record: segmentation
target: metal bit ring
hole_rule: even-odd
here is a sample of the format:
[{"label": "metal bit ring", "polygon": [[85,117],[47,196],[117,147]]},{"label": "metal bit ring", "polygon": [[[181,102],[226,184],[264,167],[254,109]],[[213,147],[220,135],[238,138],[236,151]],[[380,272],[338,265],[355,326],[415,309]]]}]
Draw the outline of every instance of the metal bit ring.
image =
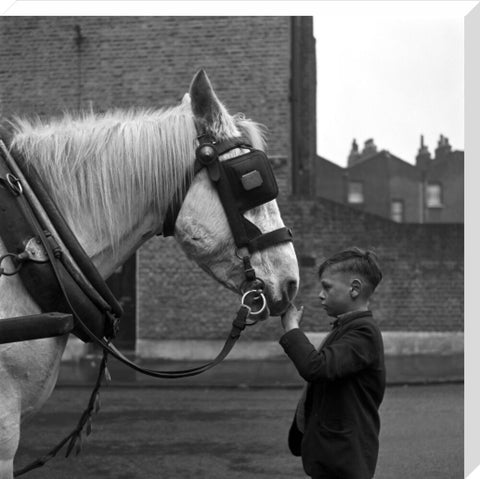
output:
[{"label": "metal bit ring", "polygon": [[[251,290],[244,293],[241,300],[241,304],[249,308],[250,310],[249,316],[255,316],[261,314],[265,309],[267,305],[267,302],[265,296],[262,291],[256,290]],[[255,298],[261,297],[263,301],[261,308],[257,311],[253,311],[249,305],[245,304],[245,299],[249,296],[247,295],[252,294],[252,293],[256,295]]]}]

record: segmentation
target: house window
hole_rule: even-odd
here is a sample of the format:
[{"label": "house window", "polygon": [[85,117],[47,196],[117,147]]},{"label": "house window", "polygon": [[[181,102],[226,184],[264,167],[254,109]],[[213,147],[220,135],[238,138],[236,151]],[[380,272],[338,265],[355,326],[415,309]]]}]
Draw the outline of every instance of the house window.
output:
[{"label": "house window", "polygon": [[432,183],[427,185],[426,190],[426,204],[428,208],[442,207],[442,188],[440,184],[436,183]]},{"label": "house window", "polygon": [[359,182],[349,182],[348,187],[348,203],[355,204],[361,204],[364,202],[363,189],[363,183]]},{"label": "house window", "polygon": [[400,223],[404,221],[404,204],[402,200],[392,200],[391,205],[391,219],[396,222]]}]

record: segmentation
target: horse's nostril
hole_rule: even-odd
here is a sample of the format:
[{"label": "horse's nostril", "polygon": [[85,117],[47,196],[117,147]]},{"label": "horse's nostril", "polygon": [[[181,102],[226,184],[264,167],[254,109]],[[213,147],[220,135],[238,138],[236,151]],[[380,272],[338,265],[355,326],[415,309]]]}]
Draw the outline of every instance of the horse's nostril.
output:
[{"label": "horse's nostril", "polygon": [[287,290],[286,290],[289,302],[290,301],[292,301],[295,297],[297,293],[298,289],[298,284],[296,280],[289,280],[287,284]]}]

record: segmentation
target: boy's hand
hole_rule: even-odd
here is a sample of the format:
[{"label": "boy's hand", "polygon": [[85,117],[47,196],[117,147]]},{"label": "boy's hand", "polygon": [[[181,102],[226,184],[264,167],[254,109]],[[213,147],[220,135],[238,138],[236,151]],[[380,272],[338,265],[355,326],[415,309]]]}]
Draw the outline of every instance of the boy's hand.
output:
[{"label": "boy's hand", "polygon": [[298,311],[293,304],[290,304],[288,308],[285,312],[281,317],[282,325],[286,333],[292,329],[299,328],[303,315],[304,307],[302,306]]}]

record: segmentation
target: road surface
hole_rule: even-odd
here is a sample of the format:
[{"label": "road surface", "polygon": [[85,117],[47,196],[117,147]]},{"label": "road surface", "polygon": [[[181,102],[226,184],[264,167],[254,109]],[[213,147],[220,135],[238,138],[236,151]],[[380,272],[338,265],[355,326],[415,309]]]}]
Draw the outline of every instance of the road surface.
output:
[{"label": "road surface", "polygon": [[[93,432],[88,438],[82,454],[66,460],[61,453],[44,467],[22,476],[31,479],[45,478],[54,479],[151,479],[182,479],[186,478],[207,479],[305,479],[299,459],[289,455],[286,443],[286,436],[300,390],[276,388],[249,389],[245,388],[121,388],[109,386],[101,390],[102,406],[93,423]],[[441,385],[388,387],[381,411],[382,422],[381,447],[376,479],[463,479],[463,383]],[[24,428],[17,463],[17,468],[44,454],[73,428],[88,398],[89,389],[80,387],[61,387],[56,390],[43,410]]]}]

